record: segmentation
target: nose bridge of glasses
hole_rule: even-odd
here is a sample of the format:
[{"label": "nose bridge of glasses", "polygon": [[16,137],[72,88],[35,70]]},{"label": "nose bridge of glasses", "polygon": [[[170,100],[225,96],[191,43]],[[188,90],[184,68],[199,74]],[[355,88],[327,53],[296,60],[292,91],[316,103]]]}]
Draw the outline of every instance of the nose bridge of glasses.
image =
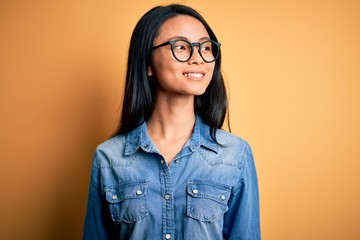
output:
[{"label": "nose bridge of glasses", "polygon": [[201,43],[199,42],[193,42],[189,44],[194,48],[196,45],[199,49],[200,47]]},{"label": "nose bridge of glasses", "polygon": [[[196,52],[199,54],[202,59],[203,59],[203,57],[201,53],[201,47],[202,43],[198,42],[193,42],[191,43],[190,44],[190,45],[192,49],[190,58],[193,58],[194,56],[194,52]],[[197,52],[195,49],[195,47],[198,47]]]}]

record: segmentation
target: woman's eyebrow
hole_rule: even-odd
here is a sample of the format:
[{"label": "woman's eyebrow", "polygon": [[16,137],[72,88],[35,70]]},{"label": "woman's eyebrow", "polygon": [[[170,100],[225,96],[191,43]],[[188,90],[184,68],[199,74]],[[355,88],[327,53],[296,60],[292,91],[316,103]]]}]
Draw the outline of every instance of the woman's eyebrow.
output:
[{"label": "woman's eyebrow", "polygon": [[184,40],[188,40],[188,41],[190,40],[186,37],[182,36],[174,36],[169,39],[170,40],[175,40],[179,39]]},{"label": "woman's eyebrow", "polygon": [[[175,37],[171,37],[169,40],[169,41],[173,40],[177,40],[177,39],[190,41],[190,39],[186,37],[182,36],[173,36]],[[209,37],[205,36],[203,38],[202,36],[199,40],[199,41],[210,40],[211,40]]]},{"label": "woman's eyebrow", "polygon": [[207,40],[212,40],[208,37],[203,37],[199,39],[200,41]]}]

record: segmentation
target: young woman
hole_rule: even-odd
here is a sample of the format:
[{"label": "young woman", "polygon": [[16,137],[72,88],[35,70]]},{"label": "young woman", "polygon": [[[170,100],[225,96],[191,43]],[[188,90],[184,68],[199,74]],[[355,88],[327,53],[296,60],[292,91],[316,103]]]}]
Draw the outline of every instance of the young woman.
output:
[{"label": "young woman", "polygon": [[220,239],[260,239],[258,191],[256,171],[250,147],[243,139],[221,130],[227,110],[227,98],[223,80],[220,70],[221,57],[220,44],[210,27],[199,13],[188,7],[180,5],[170,5],[152,9],[141,18],[136,26],[132,35],[129,51],[125,91],[122,114],[119,128],[114,137],[98,146],[94,157],[83,239],[133,239],[137,240],[150,239],[193,239],[197,240]]}]

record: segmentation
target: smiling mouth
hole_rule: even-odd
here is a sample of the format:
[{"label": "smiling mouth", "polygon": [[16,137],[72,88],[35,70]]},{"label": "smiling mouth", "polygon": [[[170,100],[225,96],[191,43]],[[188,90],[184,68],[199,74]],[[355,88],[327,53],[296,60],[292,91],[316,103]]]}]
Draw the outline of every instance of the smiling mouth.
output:
[{"label": "smiling mouth", "polygon": [[199,79],[203,77],[205,75],[201,73],[185,73],[183,74],[185,77]]}]

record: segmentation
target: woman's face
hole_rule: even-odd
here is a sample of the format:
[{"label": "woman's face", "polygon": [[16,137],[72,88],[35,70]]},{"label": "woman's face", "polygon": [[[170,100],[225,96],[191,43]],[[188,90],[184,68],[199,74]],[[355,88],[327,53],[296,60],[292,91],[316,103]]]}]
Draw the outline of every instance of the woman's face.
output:
[{"label": "woman's face", "polygon": [[[184,95],[195,96],[203,94],[211,81],[214,69],[215,63],[216,62],[206,63],[199,54],[197,45],[196,47],[195,45],[192,57],[187,62],[180,62],[175,59],[172,53],[170,44],[153,50],[152,61],[148,74],[153,75],[157,79],[158,85],[158,94],[162,93],[176,95]],[[185,39],[190,42],[202,42],[210,39],[210,38],[205,28],[201,22],[191,16],[185,15],[180,15],[169,19],[163,23],[158,36],[154,39],[154,46],[157,46],[167,41],[179,39]]]}]

